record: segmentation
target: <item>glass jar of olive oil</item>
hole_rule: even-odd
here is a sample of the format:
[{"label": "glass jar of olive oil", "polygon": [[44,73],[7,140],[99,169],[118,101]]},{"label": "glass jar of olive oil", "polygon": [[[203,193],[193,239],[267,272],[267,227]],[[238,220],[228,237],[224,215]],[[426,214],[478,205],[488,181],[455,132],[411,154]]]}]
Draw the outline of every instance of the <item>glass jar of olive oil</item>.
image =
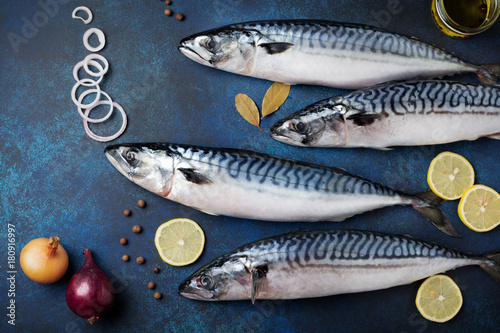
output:
[{"label": "glass jar of olive oil", "polygon": [[499,16],[500,12],[500,0],[433,0],[432,5],[432,15],[437,26],[446,34],[452,37],[463,38],[471,36],[482,32],[489,28],[496,20]]}]

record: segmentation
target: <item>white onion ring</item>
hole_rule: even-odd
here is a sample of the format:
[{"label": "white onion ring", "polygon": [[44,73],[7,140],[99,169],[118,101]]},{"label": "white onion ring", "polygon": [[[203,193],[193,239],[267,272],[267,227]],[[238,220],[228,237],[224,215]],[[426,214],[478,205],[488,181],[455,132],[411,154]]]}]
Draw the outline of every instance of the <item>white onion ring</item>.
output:
[{"label": "white onion ring", "polygon": [[[98,123],[103,122],[108,119],[111,115],[114,107],[112,102],[113,102],[109,95],[105,92],[101,90],[101,95],[104,95],[109,101],[110,108],[108,112],[104,117],[95,119],[91,118],[84,114],[82,108],[78,106],[78,111],[81,117],[85,120],[92,123]],[[78,99],[78,102],[81,103],[81,102],[85,96],[91,93],[97,93],[97,89],[90,89],[83,92]],[[95,105],[90,108],[94,109],[98,104],[96,103]]]},{"label": "white onion ring", "polygon": [[[77,81],[75,85],[73,87],[71,93],[71,97],[74,103],[77,107],[84,108],[91,108],[97,104],[97,102],[99,102],[101,94],[101,90],[97,82],[93,80],[89,79],[84,79]],[[77,87],[86,82],[88,82],[92,84],[88,86],[93,86],[95,85],[97,89],[96,96],[95,100],[91,103],[87,104],[83,104],[76,100],[76,93]]]},{"label": "white onion ring", "polygon": [[[91,52],[97,52],[103,49],[105,45],[105,41],[106,42],[104,33],[100,29],[96,28],[90,28],[84,33],[83,38],[83,43],[86,48]],[[96,34],[98,38],[100,44],[96,47],[92,47],[89,43],[89,38],[92,34]]]},{"label": "white onion ring", "polygon": [[[83,60],[78,63],[77,63],[73,69],[73,76],[76,82],[80,81],[80,79],[78,77],[78,72],[81,67],[83,67],[84,63],[84,61]],[[91,60],[87,63],[90,63],[88,64],[97,68],[101,71],[103,70],[103,66],[98,62],[94,60]],[[98,80],[94,82],[96,82],[98,84],[100,83],[103,77],[104,76],[99,76]],[[80,83],[84,86],[92,86],[95,84]]]},{"label": "white onion ring", "polygon": [[[99,100],[95,106],[103,104],[113,104],[114,107],[119,110],[122,116],[123,120],[122,125],[118,132],[110,136],[105,137],[97,135],[90,130],[88,123],[84,118],[83,122],[85,131],[88,136],[92,139],[96,141],[105,142],[111,141],[115,139],[121,135],[125,131],[127,124],[127,117],[125,112],[119,104],[115,102],[110,102],[103,100]],[[89,116],[88,115],[93,108],[92,107],[85,110],[85,116]]]},{"label": "white onion ring", "polygon": [[[80,7],[75,8],[72,14],[72,18],[77,18],[82,20],[85,24],[89,24],[92,21],[93,17],[92,13],[89,8],[88,8],[84,6],[80,6]],[[87,13],[88,17],[87,19],[82,18],[84,17],[78,16],[75,14],[79,11],[83,11]]]},{"label": "white onion ring", "polygon": [[[109,68],[109,64],[106,58],[101,55],[94,53],[87,55],[83,61],[84,63],[84,68],[87,73],[92,76],[102,76],[107,72]],[[104,68],[98,72],[92,72],[89,68],[89,62],[94,59],[98,59],[102,61],[104,65]]]}]

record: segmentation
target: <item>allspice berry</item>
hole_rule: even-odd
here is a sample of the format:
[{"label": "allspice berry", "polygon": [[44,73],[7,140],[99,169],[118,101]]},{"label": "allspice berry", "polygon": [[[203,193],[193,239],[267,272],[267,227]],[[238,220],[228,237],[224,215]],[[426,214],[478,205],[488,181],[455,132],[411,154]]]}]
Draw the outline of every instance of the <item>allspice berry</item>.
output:
[{"label": "allspice berry", "polygon": [[131,211],[129,209],[125,209],[123,213],[124,213],[124,215],[128,217],[129,216],[131,215]]},{"label": "allspice berry", "polygon": [[137,263],[139,264],[143,264],[145,261],[146,260],[142,257],[138,257],[136,260]]},{"label": "allspice berry", "polygon": [[128,259],[130,259],[128,255],[123,255],[122,258],[122,260],[126,262],[130,260]]},{"label": "allspice berry", "polygon": [[146,202],[145,201],[141,199],[141,201],[140,199],[137,203],[138,207],[143,208],[146,206]]},{"label": "allspice berry", "polygon": [[142,230],[141,226],[137,225],[134,225],[132,229],[133,232],[136,233],[140,233]]},{"label": "allspice berry", "polygon": [[159,299],[163,298],[162,297],[162,294],[159,292],[155,292],[154,294],[154,298]]},{"label": "allspice berry", "polygon": [[160,272],[159,268],[155,267],[153,270],[154,273],[158,274]]},{"label": "allspice berry", "polygon": [[184,19],[184,15],[180,13],[177,13],[176,15],[176,19],[180,21],[182,21]]},{"label": "allspice berry", "polygon": [[153,282],[149,282],[148,285],[149,290],[150,289],[154,289],[155,287],[155,283]]},{"label": "allspice berry", "polygon": [[171,1],[169,0],[167,0],[165,1],[166,5],[171,5]]},{"label": "allspice berry", "polygon": [[120,240],[120,244],[125,245],[126,245],[128,241],[127,240],[126,238],[121,238]]},{"label": "allspice berry", "polygon": [[171,16],[173,14],[172,10],[167,8],[166,10],[165,8],[164,14],[168,16]]}]

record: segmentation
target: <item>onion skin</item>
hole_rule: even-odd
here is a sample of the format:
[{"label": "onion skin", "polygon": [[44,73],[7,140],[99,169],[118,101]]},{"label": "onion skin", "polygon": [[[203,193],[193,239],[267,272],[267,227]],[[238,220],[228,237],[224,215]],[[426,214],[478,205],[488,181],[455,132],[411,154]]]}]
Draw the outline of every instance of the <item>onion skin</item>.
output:
[{"label": "onion skin", "polygon": [[68,307],[77,315],[87,320],[92,324],[111,309],[114,301],[114,289],[109,279],[97,266],[93,260],[90,249],[86,248],[84,252],[85,256],[85,262],[81,269],[73,275],[67,287],[65,296]]},{"label": "onion skin", "polygon": [[41,238],[35,239],[26,244],[23,248],[20,255],[20,264],[23,271],[30,279],[36,282],[44,284],[54,283],[64,276],[64,275],[67,270],[69,261],[67,253],[63,247],[59,243],[59,237],[52,237],[50,238]]}]

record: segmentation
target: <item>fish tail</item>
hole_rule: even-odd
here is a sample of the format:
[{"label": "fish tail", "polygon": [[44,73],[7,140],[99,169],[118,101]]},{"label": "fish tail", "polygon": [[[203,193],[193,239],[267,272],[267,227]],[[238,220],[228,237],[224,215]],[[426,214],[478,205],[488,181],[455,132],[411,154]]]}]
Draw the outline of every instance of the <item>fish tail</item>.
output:
[{"label": "fish tail", "polygon": [[500,282],[500,250],[498,251],[491,252],[483,255],[484,258],[490,259],[491,264],[486,264],[480,265],[481,268],[498,282]]},{"label": "fish tail", "polygon": [[497,83],[500,77],[500,64],[487,64],[480,66],[476,72],[476,76],[477,75],[479,80],[482,84],[489,85],[497,85]]},{"label": "fish tail", "polygon": [[440,209],[435,206],[445,201],[439,197],[431,191],[420,193],[414,196],[421,200],[413,205],[413,208],[421,214],[429,221],[440,230],[449,235],[456,237],[460,237],[460,234],[455,230],[450,221]]}]

